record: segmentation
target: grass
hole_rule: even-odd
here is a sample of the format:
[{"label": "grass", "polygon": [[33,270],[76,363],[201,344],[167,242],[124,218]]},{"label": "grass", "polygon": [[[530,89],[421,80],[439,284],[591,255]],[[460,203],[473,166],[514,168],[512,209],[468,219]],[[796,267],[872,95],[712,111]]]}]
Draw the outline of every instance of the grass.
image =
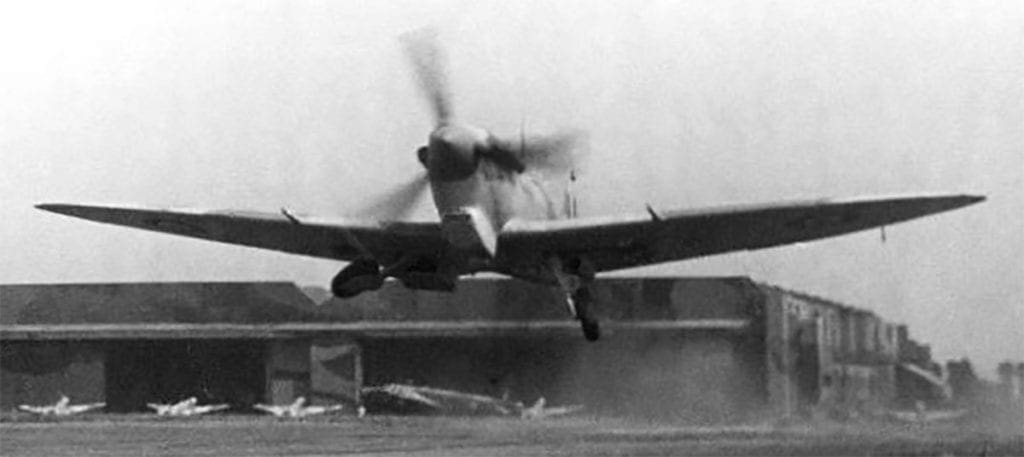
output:
[{"label": "grass", "polygon": [[6,456],[71,456],[94,455],[128,456],[207,455],[328,455],[351,454],[417,455],[831,455],[1024,455],[1024,431],[1009,432],[955,424],[928,426],[827,424],[815,427],[804,425],[787,426],[707,427],[678,426],[611,419],[570,418],[542,421],[526,421],[505,418],[373,417],[358,419],[348,417],[320,418],[300,422],[277,420],[267,417],[225,415],[196,418],[157,419],[151,416],[94,416],[69,420],[7,421],[0,423],[0,453]]}]

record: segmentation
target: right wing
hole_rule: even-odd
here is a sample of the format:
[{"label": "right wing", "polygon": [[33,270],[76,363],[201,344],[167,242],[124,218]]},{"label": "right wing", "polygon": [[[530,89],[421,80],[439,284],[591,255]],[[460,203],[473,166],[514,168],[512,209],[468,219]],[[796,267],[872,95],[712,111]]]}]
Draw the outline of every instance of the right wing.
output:
[{"label": "right wing", "polygon": [[330,259],[349,261],[359,258],[372,258],[384,263],[393,262],[404,255],[420,253],[426,254],[440,252],[445,247],[439,224],[426,222],[380,222],[367,220],[318,218],[292,215],[284,211],[277,213],[230,211],[170,210],[59,204],[40,204],[39,209],[94,221],[215,241]]},{"label": "right wing", "polygon": [[545,410],[546,415],[550,416],[563,415],[571,414],[582,410],[584,409],[583,405],[568,405],[570,406],[565,406],[549,408]]},{"label": "right wing", "polygon": [[213,405],[208,405],[194,406],[182,412],[182,415],[186,416],[190,416],[201,415],[223,410],[227,409],[231,406],[227,404],[217,404]]},{"label": "right wing", "polygon": [[283,415],[287,408],[285,407],[270,405],[256,404],[252,406],[255,409],[261,410],[263,411],[279,417]]},{"label": "right wing", "polygon": [[230,404],[217,404],[213,405],[207,405],[200,407],[196,408],[201,410],[200,414],[204,414],[212,412],[220,411],[225,410],[230,408]]}]

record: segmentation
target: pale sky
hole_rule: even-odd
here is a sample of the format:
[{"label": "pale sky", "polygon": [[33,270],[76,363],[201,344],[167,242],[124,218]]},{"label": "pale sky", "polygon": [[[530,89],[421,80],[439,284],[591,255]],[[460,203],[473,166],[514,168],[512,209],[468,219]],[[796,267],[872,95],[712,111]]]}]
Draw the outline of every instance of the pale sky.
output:
[{"label": "pale sky", "polygon": [[[938,360],[968,356],[987,378],[1000,359],[1024,360],[1024,2],[779,1],[771,2],[412,1],[401,2],[323,1],[7,2],[0,9],[0,206],[6,212],[0,223],[0,283],[219,280],[283,280],[325,286],[342,264],[97,224],[32,209],[40,202],[105,203],[275,210],[331,215],[355,212],[370,198],[419,171],[414,150],[425,141],[432,121],[396,40],[400,33],[426,25],[437,26],[449,54],[457,116],[500,133],[578,128],[589,132],[592,151],[578,187],[583,215],[642,211],[646,202],[663,209],[786,199],[938,192],[987,194],[986,203],[888,228],[886,244],[875,231],[805,244],[624,271],[628,275],[741,275],[870,309],[887,319],[909,324],[913,337],[932,346]],[[431,218],[430,202],[424,199],[416,218]]]}]

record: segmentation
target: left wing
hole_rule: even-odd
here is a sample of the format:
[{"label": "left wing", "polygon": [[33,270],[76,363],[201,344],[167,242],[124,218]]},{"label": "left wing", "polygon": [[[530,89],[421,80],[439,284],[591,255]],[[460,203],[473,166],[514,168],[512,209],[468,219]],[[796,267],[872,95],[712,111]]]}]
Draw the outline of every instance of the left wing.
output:
[{"label": "left wing", "polygon": [[55,408],[51,406],[43,406],[19,405],[18,408],[19,409],[26,412],[43,415],[51,414]]},{"label": "left wing", "polygon": [[43,210],[100,222],[221,242],[267,249],[315,257],[349,261],[359,258],[373,258],[382,262],[393,261],[405,254],[440,252],[445,247],[438,223],[412,222],[380,222],[367,220],[318,218],[292,215],[283,210],[279,213],[267,213],[235,211],[170,210],[58,204],[43,204],[35,206]]},{"label": "left wing", "polygon": [[511,221],[503,228],[498,240],[498,251],[508,265],[536,265],[546,255],[557,254],[567,257],[576,255],[585,256],[598,272],[679,260],[741,250],[752,250],[830,237],[904,221],[981,202],[985,197],[965,195],[840,200],[801,201],[761,205],[725,207],[659,213],[651,209],[645,214],[617,217],[572,219],[548,221]]}]

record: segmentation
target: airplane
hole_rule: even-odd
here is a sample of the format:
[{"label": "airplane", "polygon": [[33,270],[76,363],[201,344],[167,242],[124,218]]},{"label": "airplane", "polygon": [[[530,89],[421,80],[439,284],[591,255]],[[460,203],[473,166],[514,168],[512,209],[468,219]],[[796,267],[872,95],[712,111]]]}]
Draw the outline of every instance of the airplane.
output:
[{"label": "airplane", "polygon": [[435,413],[481,415],[493,415],[506,416],[522,408],[522,404],[483,395],[431,387],[392,383],[374,387],[363,387],[362,392],[366,402],[377,404],[379,408],[406,410],[404,406],[417,405],[415,409],[430,411]]},{"label": "airplane", "polygon": [[41,406],[19,405],[18,409],[23,411],[45,416],[70,416],[105,407],[105,403],[101,402],[75,405],[71,405],[69,397],[62,394],[60,398],[54,405]]},{"label": "airplane", "polygon": [[186,411],[197,404],[197,397],[191,397],[176,403],[169,404],[147,403],[147,407],[156,411],[158,415],[164,416],[167,415],[184,415],[179,412]]},{"label": "airplane", "polygon": [[[416,154],[425,172],[374,201],[370,206],[378,214],[358,217],[319,217],[294,214],[283,207],[279,212],[181,210],[73,204],[37,204],[39,209],[94,221],[214,241],[349,262],[331,281],[330,290],[341,299],[381,288],[387,278],[394,278],[410,289],[452,292],[460,277],[488,271],[559,288],[570,315],[579,321],[586,340],[598,340],[601,328],[592,310],[592,284],[598,273],[746,250],[754,250],[815,240],[885,226],[982,202],[983,196],[961,194],[841,199],[818,199],[735,206],[665,210],[649,207],[631,214],[583,217],[578,214],[572,188],[581,151],[580,136],[573,132],[505,138],[455,118],[445,70],[445,59],[435,31],[419,30],[401,37],[422,91],[433,111],[434,127]],[[429,187],[439,222],[415,222],[403,217]]]},{"label": "airplane", "polygon": [[521,402],[512,402],[505,397],[501,398],[440,388],[402,384],[386,384],[381,386],[363,388],[362,392],[368,401],[389,407],[401,406],[401,404],[390,400],[398,400],[421,406],[427,410],[437,413],[508,416],[517,413],[522,419],[531,420],[543,419],[549,417],[574,413],[583,409],[583,405],[577,405],[558,407],[546,407],[546,398],[540,397],[532,406],[527,407]]},{"label": "airplane", "polygon": [[540,397],[534,405],[530,407],[525,407],[520,410],[520,415],[522,419],[533,420],[543,419],[548,417],[571,414],[583,409],[583,405],[576,405],[557,407],[545,407],[546,401],[545,397]]},{"label": "airplane", "polygon": [[190,416],[201,415],[216,411],[224,410],[230,407],[228,404],[202,405],[197,405],[197,397],[191,397],[176,403],[170,404],[147,403],[147,407],[156,411],[159,416]]},{"label": "airplane", "polygon": [[299,396],[293,403],[286,405],[274,405],[256,404],[252,407],[272,414],[276,417],[285,417],[300,418],[312,415],[318,415],[342,410],[344,405],[318,406],[305,406],[306,398]]}]

